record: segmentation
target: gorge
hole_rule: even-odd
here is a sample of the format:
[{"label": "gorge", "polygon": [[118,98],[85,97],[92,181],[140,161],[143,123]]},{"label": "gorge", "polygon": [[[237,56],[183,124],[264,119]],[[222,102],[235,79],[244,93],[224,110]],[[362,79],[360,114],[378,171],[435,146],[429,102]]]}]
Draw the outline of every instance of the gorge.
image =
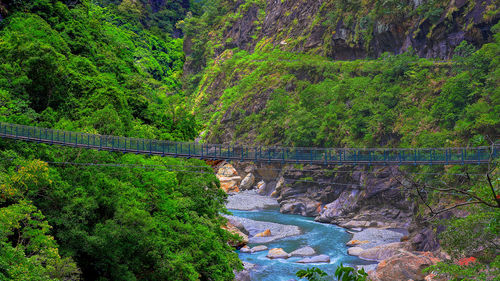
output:
[{"label": "gorge", "polygon": [[[49,0],[0,0],[0,231],[0,280],[124,280],[298,280],[297,270],[307,279],[340,280],[335,272],[349,266],[366,268],[368,277],[353,269],[344,277],[360,281],[496,280],[500,274],[500,183],[497,148],[500,143],[500,6],[495,0]],[[348,151],[355,160],[346,165],[339,156]],[[241,157],[224,158],[222,147]],[[380,148],[375,165],[369,148]],[[251,147],[252,157],[243,155],[242,146]]]}]

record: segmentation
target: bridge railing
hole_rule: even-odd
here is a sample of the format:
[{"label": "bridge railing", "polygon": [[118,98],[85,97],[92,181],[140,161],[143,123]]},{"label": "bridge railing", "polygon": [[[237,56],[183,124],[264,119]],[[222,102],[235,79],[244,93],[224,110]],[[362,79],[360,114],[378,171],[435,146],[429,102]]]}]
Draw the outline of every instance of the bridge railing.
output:
[{"label": "bridge railing", "polygon": [[300,163],[331,164],[390,164],[394,165],[425,164],[476,164],[487,163],[498,157],[499,144],[487,147],[449,148],[360,148],[356,149],[350,148],[311,148],[287,147],[238,146],[215,144],[208,144],[167,141],[102,135],[65,131],[6,123],[0,122],[0,136],[10,138],[54,144],[79,147],[134,153],[215,159]]}]

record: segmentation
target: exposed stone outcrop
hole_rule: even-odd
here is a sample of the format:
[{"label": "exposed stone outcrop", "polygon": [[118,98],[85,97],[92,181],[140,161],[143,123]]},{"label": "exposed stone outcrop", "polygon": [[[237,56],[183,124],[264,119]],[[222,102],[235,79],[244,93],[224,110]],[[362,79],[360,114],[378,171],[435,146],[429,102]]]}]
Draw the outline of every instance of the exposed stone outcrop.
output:
[{"label": "exposed stone outcrop", "polygon": [[398,172],[396,167],[373,168],[374,172],[366,173],[361,170],[355,170],[352,174],[352,181],[356,183],[344,190],[336,200],[324,206],[316,220],[323,222],[334,223],[347,228],[365,227],[375,227],[408,228],[412,220],[414,204],[410,196],[401,189],[399,182],[394,179]]},{"label": "exposed stone outcrop", "polygon": [[[401,7],[380,7],[392,10],[391,16],[380,16],[373,18],[359,10],[342,10],[345,14],[350,12],[366,18],[364,22],[349,20],[345,17],[333,18],[335,1],[289,0],[285,1],[267,0],[264,8],[255,4],[244,10],[239,9],[245,1],[235,1],[231,10],[241,15],[227,27],[218,40],[222,42],[223,47],[216,49],[216,54],[235,47],[252,52],[257,47],[262,49],[262,42],[290,51],[318,53],[335,59],[346,60],[379,56],[385,52],[400,53],[412,48],[422,57],[450,58],[454,49],[461,41],[466,40],[478,46],[491,40],[492,33],[489,29],[499,20],[500,15],[484,16],[491,9],[491,5],[495,5],[493,0],[481,1],[468,1],[462,0],[452,1],[444,8],[432,7],[437,14],[431,17],[414,12],[423,4],[419,1],[401,3],[405,10],[397,11]],[[371,5],[370,1],[366,1],[365,5]],[[265,17],[261,16],[265,10]]]}]

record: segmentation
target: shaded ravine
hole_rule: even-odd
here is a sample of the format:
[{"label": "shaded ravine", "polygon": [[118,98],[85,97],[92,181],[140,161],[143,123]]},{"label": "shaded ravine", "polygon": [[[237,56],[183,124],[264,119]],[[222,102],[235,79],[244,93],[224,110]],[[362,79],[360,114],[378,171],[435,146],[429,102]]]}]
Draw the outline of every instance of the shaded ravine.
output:
[{"label": "shaded ravine", "polygon": [[[271,222],[289,225],[296,225],[301,229],[302,234],[263,244],[270,248],[282,248],[287,252],[291,252],[297,249],[305,246],[309,246],[315,249],[318,255],[323,254],[330,256],[330,263],[306,264],[300,264],[296,262],[303,258],[295,257],[287,259],[277,259],[271,260],[266,257],[268,251],[264,251],[251,254],[238,252],[239,256],[242,261],[249,262],[258,266],[250,272],[252,280],[282,280],[299,279],[294,275],[298,270],[310,267],[317,267],[332,275],[339,264],[342,263],[345,265],[354,265],[367,264],[367,262],[347,254],[347,248],[346,244],[352,236],[342,228],[335,225],[315,222],[313,218],[287,214],[281,214],[277,208],[254,211],[250,211],[230,210],[234,216],[252,219],[253,220]],[[251,247],[261,244],[248,244]]]}]

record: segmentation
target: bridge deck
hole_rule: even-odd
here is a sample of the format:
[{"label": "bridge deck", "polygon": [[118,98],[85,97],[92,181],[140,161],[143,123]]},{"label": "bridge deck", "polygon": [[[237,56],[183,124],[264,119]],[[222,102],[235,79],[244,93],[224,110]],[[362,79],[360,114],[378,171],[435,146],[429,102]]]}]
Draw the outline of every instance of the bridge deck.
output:
[{"label": "bridge deck", "polygon": [[392,149],[314,148],[272,147],[250,146],[238,146],[165,141],[101,135],[56,130],[45,128],[25,126],[0,122],[0,137],[19,140],[74,147],[129,153],[191,158],[247,161],[277,163],[297,163],[325,165],[451,165],[482,164],[489,163],[498,156],[499,145],[488,147],[460,148],[424,148]]}]

